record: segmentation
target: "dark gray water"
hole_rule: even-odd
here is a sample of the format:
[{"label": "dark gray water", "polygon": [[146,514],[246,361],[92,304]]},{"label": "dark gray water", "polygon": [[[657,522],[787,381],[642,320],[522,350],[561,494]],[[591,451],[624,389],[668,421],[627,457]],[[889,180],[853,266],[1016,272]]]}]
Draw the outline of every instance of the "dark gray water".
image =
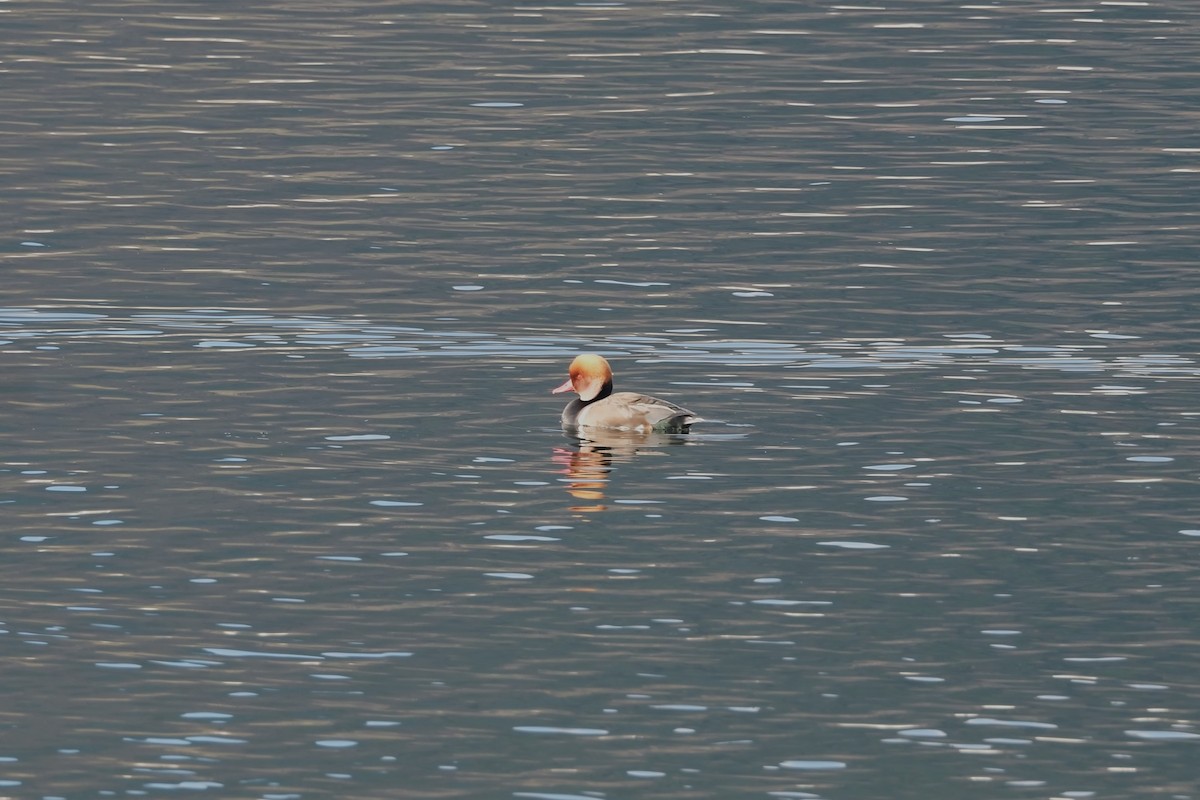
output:
[{"label": "dark gray water", "polygon": [[[1200,12],[1190,0],[1090,3],[570,3],[91,3],[50,1],[0,7],[0,164],[7,231],[0,249],[0,497],[7,571],[1,598],[0,798],[98,797],[667,799],[1199,798],[1200,660],[1197,208]],[[689,436],[568,438],[557,428],[565,366],[582,350],[609,356],[621,387],[667,396],[712,420]]]}]

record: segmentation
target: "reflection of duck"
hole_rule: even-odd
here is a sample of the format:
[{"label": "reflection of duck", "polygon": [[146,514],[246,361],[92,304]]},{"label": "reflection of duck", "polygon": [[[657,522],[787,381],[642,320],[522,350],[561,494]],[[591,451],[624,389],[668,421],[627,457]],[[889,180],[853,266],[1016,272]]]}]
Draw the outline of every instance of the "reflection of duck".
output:
[{"label": "reflection of duck", "polygon": [[639,455],[664,455],[655,448],[665,446],[687,444],[687,437],[673,436],[651,432],[644,433],[590,428],[585,434],[573,435],[579,449],[554,448],[553,461],[566,467],[563,471],[568,477],[567,490],[574,498],[590,503],[586,505],[571,506],[570,510],[577,512],[593,512],[605,510],[605,490],[614,462],[627,461]]},{"label": "reflection of duck", "polygon": [[571,506],[569,510],[577,512],[592,512],[605,510],[605,488],[611,468],[611,455],[604,450],[598,451],[587,449],[572,450],[556,447],[552,458],[554,462],[565,466],[564,472],[568,477],[566,488],[571,497],[589,504]]},{"label": "reflection of duck", "polygon": [[594,354],[584,354],[576,357],[570,366],[568,380],[551,392],[556,393],[575,391],[580,397],[571,401],[562,411],[562,422],[565,427],[599,428],[632,431],[654,431],[666,433],[686,433],[700,418],[691,411],[662,399],[631,392],[613,392],[612,370],[605,358]]}]

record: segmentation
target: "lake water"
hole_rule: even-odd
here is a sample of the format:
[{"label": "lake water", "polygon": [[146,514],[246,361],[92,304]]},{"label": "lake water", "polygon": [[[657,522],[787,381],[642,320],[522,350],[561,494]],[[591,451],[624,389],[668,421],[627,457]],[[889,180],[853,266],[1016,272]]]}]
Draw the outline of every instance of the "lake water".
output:
[{"label": "lake water", "polygon": [[[0,492],[6,571],[1,607],[0,797],[521,798],[548,800],[991,798],[1199,798],[1200,327],[1196,262],[1200,9],[1190,0],[1059,3],[597,2],[556,4],[307,2],[249,4],[43,2],[0,7],[5,220],[0,309]],[[668,397],[710,420],[684,436],[568,438],[557,425],[567,364],[585,350],[611,358],[618,387]]]}]

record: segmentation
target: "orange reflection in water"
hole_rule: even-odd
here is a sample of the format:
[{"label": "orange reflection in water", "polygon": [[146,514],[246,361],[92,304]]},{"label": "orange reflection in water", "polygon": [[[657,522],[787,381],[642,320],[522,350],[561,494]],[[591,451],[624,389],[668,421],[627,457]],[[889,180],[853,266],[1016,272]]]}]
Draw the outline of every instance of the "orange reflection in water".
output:
[{"label": "orange reflection in water", "polygon": [[555,447],[552,452],[551,460],[565,468],[559,471],[569,477],[566,486],[567,492],[582,504],[568,505],[568,510],[577,513],[590,513],[608,510],[605,501],[607,487],[615,465],[638,456],[663,455],[661,447],[687,444],[687,435],[597,430],[589,430],[585,434],[577,430],[566,430],[566,435],[576,441],[575,449]]}]

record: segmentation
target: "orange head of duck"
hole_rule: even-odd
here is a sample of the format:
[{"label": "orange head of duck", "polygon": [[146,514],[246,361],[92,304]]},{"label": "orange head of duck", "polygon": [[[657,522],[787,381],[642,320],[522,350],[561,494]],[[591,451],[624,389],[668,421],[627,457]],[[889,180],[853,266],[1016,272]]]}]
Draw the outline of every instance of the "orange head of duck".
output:
[{"label": "orange head of duck", "polygon": [[560,393],[570,391],[576,392],[582,401],[586,402],[596,399],[612,381],[612,370],[606,359],[601,356],[593,354],[583,354],[576,357],[570,365],[568,380],[553,390],[552,393]]}]

